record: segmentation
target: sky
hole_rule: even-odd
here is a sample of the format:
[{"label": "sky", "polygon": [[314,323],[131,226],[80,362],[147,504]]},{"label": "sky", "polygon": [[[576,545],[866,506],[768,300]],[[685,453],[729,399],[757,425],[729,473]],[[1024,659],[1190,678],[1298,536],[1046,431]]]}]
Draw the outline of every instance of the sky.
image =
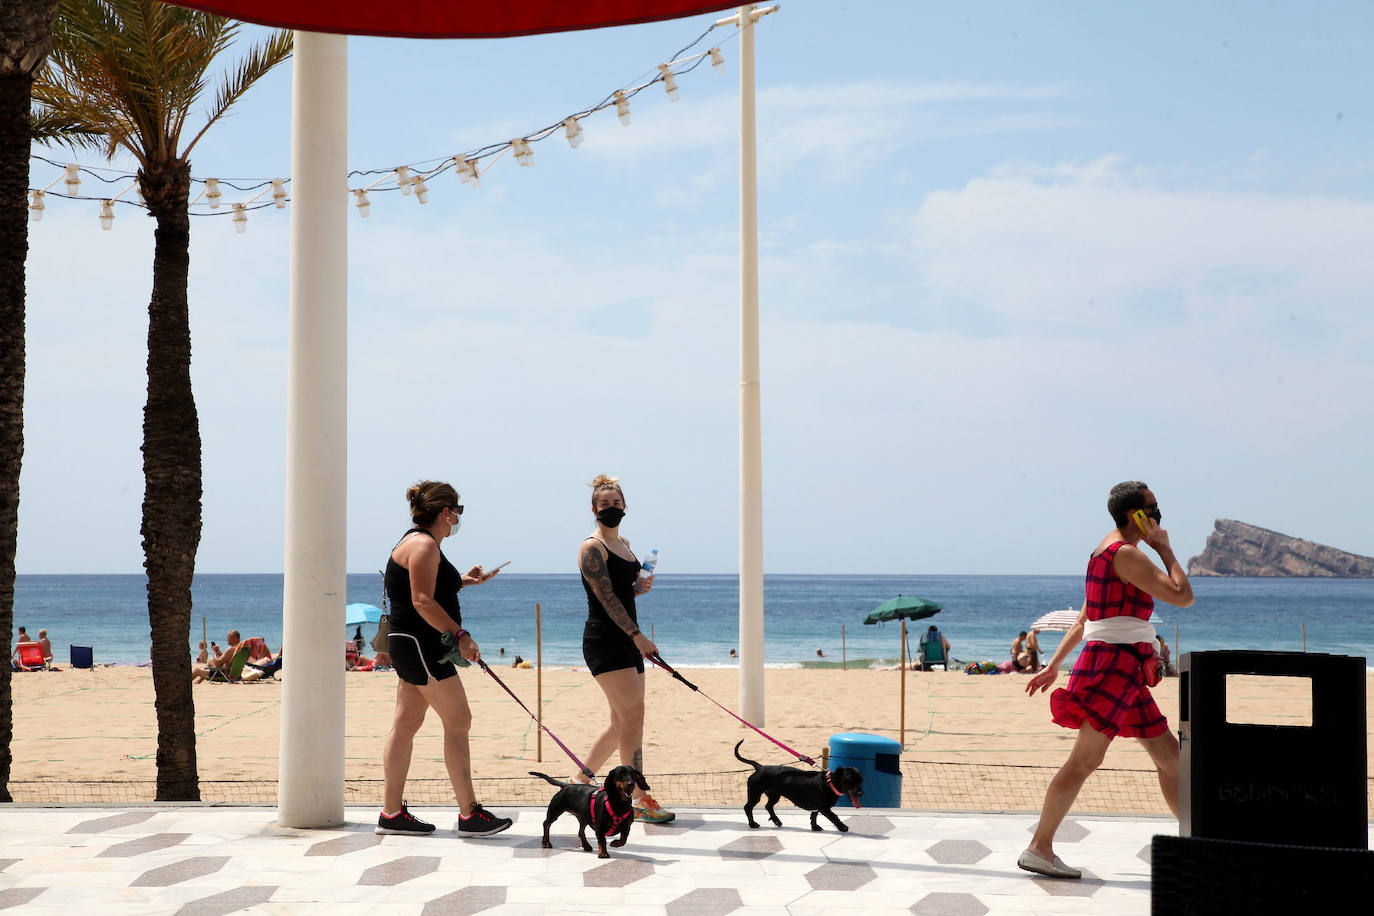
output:
[{"label": "sky", "polygon": [[[1110,524],[1104,500],[1114,482],[1141,478],[1156,492],[1175,551],[1184,561],[1200,552],[1216,518],[1229,518],[1374,556],[1374,356],[1374,83],[1368,78],[1374,9],[1366,3],[947,4],[790,0],[756,29],[765,572],[845,574],[1078,574]],[[739,210],[739,46],[732,27],[713,30],[696,50],[720,45],[726,73],[704,66],[681,77],[677,103],[653,85],[633,99],[628,128],[607,111],[586,119],[580,149],[555,136],[536,145],[529,169],[502,157],[473,189],[448,173],[430,180],[429,203],[378,190],[367,219],[349,213],[348,497],[311,526],[346,529],[350,572],[374,571],[408,524],[404,488],[422,477],[452,481],[467,507],[461,533],[445,549],[458,564],[511,562],[508,572],[570,572],[592,522],[587,484],[598,472],[621,476],[629,510],[621,531],[639,549],[660,548],[662,572],[731,573],[738,568]],[[52,197],[30,235],[25,423],[18,573],[140,573],[141,438],[152,222],[128,206],[101,232],[95,203]],[[193,218],[190,287],[194,384],[204,448],[204,529],[196,567],[206,573],[282,571],[290,210],[254,210],[241,236],[226,216]],[[643,79],[712,24],[708,17],[560,35],[484,41],[349,40],[349,165],[357,170],[436,161],[547,126]],[[291,68],[273,71],[191,153],[196,178],[284,178],[290,169]],[[106,167],[95,153],[37,150],[56,161]],[[35,161],[30,186],[45,186],[58,170]]]}]

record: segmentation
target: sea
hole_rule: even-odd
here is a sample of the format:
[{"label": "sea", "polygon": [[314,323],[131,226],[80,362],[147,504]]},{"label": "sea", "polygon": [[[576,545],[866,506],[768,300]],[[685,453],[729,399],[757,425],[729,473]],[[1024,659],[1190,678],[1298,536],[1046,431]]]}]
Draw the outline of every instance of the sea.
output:
[{"label": "sea", "polygon": [[[766,575],[764,585],[766,667],[885,667],[897,663],[902,649],[900,623],[863,624],[864,617],[880,603],[898,595],[919,596],[941,604],[942,610],[931,619],[907,623],[911,649],[929,624],[937,625],[951,645],[950,656],[959,662],[1008,659],[1013,639],[1046,612],[1082,605],[1083,576]],[[1195,605],[1185,609],[1157,603],[1155,624],[1174,652],[1229,649],[1303,651],[1361,656],[1374,674],[1374,579],[1194,578]],[[14,620],[32,635],[46,628],[58,665],[68,662],[68,645],[92,646],[96,664],[146,665],[150,642],[143,575],[19,575],[16,581]],[[582,666],[581,634],[588,607],[578,575],[504,574],[461,593],[463,621],[488,659],[541,658],[546,666]],[[676,667],[736,667],[730,652],[738,647],[738,580],[736,576],[663,573],[638,604],[640,626],[651,634],[665,660]],[[197,574],[192,589],[192,651],[204,628],[221,646],[228,629],[263,638],[276,650],[283,630],[283,578],[281,574]],[[374,573],[347,576],[347,602],[381,604],[381,576]],[[1042,633],[1041,650],[1048,659],[1062,634]],[[340,624],[340,645],[355,629]],[[376,629],[370,623],[362,629],[369,640]],[[536,645],[536,606],[542,645]]]}]

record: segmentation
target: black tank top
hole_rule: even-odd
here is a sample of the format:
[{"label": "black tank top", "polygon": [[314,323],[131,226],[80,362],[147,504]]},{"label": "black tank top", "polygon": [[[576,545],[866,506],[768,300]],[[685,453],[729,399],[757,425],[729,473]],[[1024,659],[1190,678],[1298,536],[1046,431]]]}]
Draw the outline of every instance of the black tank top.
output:
[{"label": "black tank top", "polygon": [[[635,602],[635,583],[641,566],[638,561],[625,560],[607,548],[607,567],[614,595],[626,609],[631,619],[637,622]],[[623,632],[611,619],[584,575],[581,580],[587,596],[589,610],[587,624],[592,627],[606,627],[618,633]],[[587,538],[597,540],[604,548],[605,544],[598,538]]]},{"label": "black tank top", "polygon": [[[421,616],[413,604],[409,571],[396,562],[394,557],[389,557],[385,575],[386,591],[390,605],[390,629],[396,632],[420,635],[426,632],[437,632]],[[461,574],[444,556],[441,549],[433,599],[461,626],[461,615],[458,593],[462,586]],[[416,532],[421,532],[433,538],[433,533],[424,528],[416,527],[407,532],[407,536]]]}]

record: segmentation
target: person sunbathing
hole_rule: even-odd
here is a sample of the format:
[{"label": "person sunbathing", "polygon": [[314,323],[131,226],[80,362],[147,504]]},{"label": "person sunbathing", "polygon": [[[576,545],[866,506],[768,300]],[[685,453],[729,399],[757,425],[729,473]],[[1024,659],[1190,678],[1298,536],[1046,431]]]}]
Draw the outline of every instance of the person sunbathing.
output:
[{"label": "person sunbathing", "polygon": [[192,672],[192,683],[197,684],[203,682],[215,671],[228,671],[241,642],[241,637],[238,630],[230,630],[226,637],[227,646],[222,652],[216,643],[211,642],[211,657],[207,663],[193,665]]}]

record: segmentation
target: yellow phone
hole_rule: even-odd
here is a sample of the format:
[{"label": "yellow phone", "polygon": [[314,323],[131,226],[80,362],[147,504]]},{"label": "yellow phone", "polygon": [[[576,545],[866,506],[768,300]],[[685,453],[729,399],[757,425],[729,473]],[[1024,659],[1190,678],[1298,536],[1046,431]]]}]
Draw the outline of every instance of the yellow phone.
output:
[{"label": "yellow phone", "polygon": [[1153,520],[1145,514],[1144,509],[1136,509],[1131,512],[1131,516],[1139,530],[1144,534],[1150,533],[1150,524]]}]

